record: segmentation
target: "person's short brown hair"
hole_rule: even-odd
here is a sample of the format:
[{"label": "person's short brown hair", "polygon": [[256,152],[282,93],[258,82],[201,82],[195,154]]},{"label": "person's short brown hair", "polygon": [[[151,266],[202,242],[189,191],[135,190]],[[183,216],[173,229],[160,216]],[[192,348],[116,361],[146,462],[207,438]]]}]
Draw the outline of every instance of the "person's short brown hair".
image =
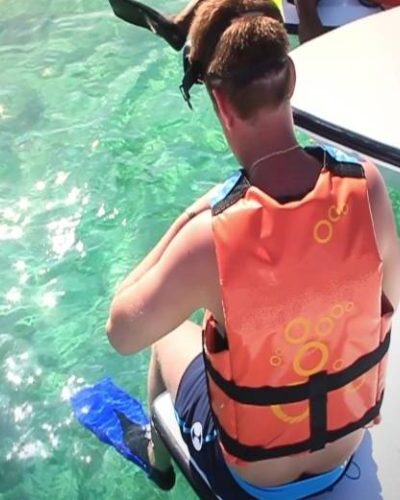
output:
[{"label": "person's short brown hair", "polygon": [[202,68],[203,78],[209,88],[219,88],[223,90],[242,119],[252,118],[260,109],[267,107],[274,109],[289,97],[290,85],[290,75],[288,55],[289,42],[279,8],[270,0],[204,0],[197,10],[189,34],[191,42],[190,59]]}]

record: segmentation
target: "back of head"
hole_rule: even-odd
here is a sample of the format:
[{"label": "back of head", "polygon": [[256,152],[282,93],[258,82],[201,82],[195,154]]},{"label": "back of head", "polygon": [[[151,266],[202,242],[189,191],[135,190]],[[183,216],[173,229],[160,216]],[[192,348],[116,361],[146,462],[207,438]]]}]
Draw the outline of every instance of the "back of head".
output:
[{"label": "back of head", "polygon": [[290,66],[288,55],[289,45],[281,14],[277,6],[270,0],[205,0],[198,8],[190,30],[191,47],[190,60],[199,67],[202,78],[209,89],[217,88],[223,91],[242,119],[250,119],[263,108],[274,109],[290,97],[291,89]]}]

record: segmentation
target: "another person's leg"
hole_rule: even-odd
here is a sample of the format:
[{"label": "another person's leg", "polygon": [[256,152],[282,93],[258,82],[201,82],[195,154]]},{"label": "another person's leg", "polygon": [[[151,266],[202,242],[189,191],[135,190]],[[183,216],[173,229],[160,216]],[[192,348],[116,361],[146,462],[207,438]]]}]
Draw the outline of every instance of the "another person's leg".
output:
[{"label": "another person's leg", "polygon": [[[167,390],[174,402],[175,400],[180,382],[187,368],[190,364],[202,351],[202,342],[201,327],[190,321],[186,321],[176,329],[152,346],[148,377],[148,391],[149,409],[158,395]],[[170,457],[168,452],[159,438],[154,428],[152,428],[152,443],[149,451],[153,466],[160,470],[166,470],[170,465]]]},{"label": "another person's leg", "polygon": [[299,19],[298,33],[300,42],[303,43],[312,39],[322,34],[326,31],[322,24],[317,11],[318,0],[295,0],[295,3]]}]

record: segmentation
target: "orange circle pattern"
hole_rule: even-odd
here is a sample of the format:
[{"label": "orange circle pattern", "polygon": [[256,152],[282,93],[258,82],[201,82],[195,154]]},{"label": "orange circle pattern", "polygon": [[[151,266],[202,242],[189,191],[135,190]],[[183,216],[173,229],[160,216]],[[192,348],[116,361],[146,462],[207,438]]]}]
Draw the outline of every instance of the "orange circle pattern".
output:
[{"label": "orange circle pattern", "polygon": [[291,416],[287,415],[281,407],[281,405],[272,405],[271,408],[276,417],[280,420],[286,423],[291,424],[296,424],[301,422],[306,419],[309,415],[309,408],[308,408],[298,415],[294,416]]},{"label": "orange circle pattern", "polygon": [[345,307],[346,311],[349,312],[353,310],[354,308],[354,303],[352,302],[348,302]]},{"label": "orange circle pattern", "polygon": [[[324,244],[328,243],[332,238],[333,234],[333,228],[332,224],[329,220],[323,219],[322,218],[314,227],[314,238],[317,243]],[[321,228],[323,228],[324,227],[328,228],[327,229],[327,233],[325,236],[321,234]]]},{"label": "orange circle pattern", "polygon": [[357,391],[364,385],[366,377],[366,374],[365,374],[353,381],[346,386],[346,391],[349,392],[355,392]]},{"label": "orange circle pattern", "polygon": [[336,371],[338,371],[342,369],[344,365],[344,360],[342,358],[338,358],[333,364],[333,369]]},{"label": "orange circle pattern", "polygon": [[[329,358],[329,351],[327,346],[323,343],[319,341],[311,341],[302,346],[297,352],[294,359],[293,364],[293,368],[296,374],[301,375],[299,376],[309,377],[318,372],[322,370],[325,366]],[[304,368],[301,363],[304,356],[310,349],[317,349],[321,354],[321,358],[319,362],[313,368],[309,369]]]},{"label": "orange circle pattern", "polygon": [[274,355],[270,357],[270,362],[271,366],[276,367],[277,367],[281,366],[282,362],[282,357],[281,357],[277,355]]},{"label": "orange circle pattern", "polygon": [[[313,234],[314,238],[317,243],[324,244],[328,243],[332,239],[333,235],[333,224],[339,221],[342,216],[347,214],[349,210],[348,204],[346,202],[340,210],[334,205],[330,206],[327,213],[328,219],[322,219],[316,223],[314,227]],[[326,235],[323,234],[326,230]]]},{"label": "orange circle pattern", "polygon": [[[297,317],[288,322],[285,328],[284,333],[285,338],[288,343],[295,344],[299,344],[305,341],[309,335],[310,331],[310,320],[303,317]],[[293,336],[291,332],[296,325],[302,327],[303,331],[302,335],[298,337]]]},{"label": "orange circle pattern", "polygon": [[336,319],[337,319],[344,315],[345,309],[343,305],[338,303],[339,304],[335,304],[331,309],[330,313],[333,318]]},{"label": "orange circle pattern", "polygon": [[[333,330],[334,326],[334,322],[333,319],[328,316],[324,316],[318,320],[316,328],[317,334],[320,336],[326,336],[330,334]],[[324,326],[322,329],[322,325],[326,325],[328,326]]]},{"label": "orange circle pattern", "polygon": [[339,220],[341,215],[341,214],[337,209],[335,205],[333,205],[329,207],[328,214],[328,218],[331,220],[329,221],[335,222]]}]

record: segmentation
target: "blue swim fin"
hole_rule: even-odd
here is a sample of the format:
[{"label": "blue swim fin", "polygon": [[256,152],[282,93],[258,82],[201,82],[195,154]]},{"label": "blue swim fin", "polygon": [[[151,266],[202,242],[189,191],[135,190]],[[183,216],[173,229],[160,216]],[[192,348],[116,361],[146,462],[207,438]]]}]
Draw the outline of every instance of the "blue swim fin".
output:
[{"label": "blue swim fin", "polygon": [[174,486],[175,480],[175,474],[172,467],[166,471],[160,471],[150,465],[148,453],[148,447],[151,437],[151,428],[150,421],[140,402],[115,385],[110,378],[104,378],[92,386],[84,388],[71,398],[72,409],[79,422],[98,437],[101,441],[114,447],[120,454],[140,467],[161,489],[168,490]]}]

